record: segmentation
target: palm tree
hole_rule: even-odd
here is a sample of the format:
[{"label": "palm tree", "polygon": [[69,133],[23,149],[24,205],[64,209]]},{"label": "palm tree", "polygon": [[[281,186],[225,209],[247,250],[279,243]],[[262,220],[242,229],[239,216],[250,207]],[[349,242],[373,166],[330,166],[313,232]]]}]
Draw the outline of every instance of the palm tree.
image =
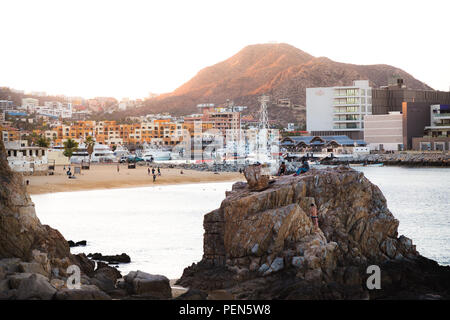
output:
[{"label": "palm tree", "polygon": [[94,150],[95,141],[94,140],[92,136],[87,136],[84,143],[85,143],[87,151],[89,155],[89,164],[91,160],[91,156]]},{"label": "palm tree", "polygon": [[64,145],[64,153],[63,153],[66,157],[70,158],[75,150],[78,148],[78,142],[69,138],[63,143]]},{"label": "palm tree", "polygon": [[47,138],[43,137],[39,137],[37,141],[37,145],[40,147],[48,148],[49,146],[50,141]]}]

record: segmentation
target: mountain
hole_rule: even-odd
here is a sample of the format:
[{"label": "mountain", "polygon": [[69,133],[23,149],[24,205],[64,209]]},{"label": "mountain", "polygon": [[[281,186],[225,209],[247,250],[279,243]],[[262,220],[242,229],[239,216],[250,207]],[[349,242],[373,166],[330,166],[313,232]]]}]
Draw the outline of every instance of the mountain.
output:
[{"label": "mountain", "polygon": [[[144,107],[134,110],[134,114],[142,114],[160,112],[170,112],[176,115],[198,112],[196,105],[200,103],[212,103],[219,104],[224,103],[227,99],[234,100],[235,104],[248,106],[246,113],[256,114],[259,106],[257,97],[265,93],[270,95],[272,104],[269,109],[269,118],[283,122],[302,122],[305,114],[304,110],[307,87],[351,85],[353,80],[368,79],[373,87],[387,85],[388,79],[395,74],[402,77],[408,87],[416,89],[431,89],[430,87],[416,79],[404,71],[395,67],[387,65],[358,65],[335,62],[325,57],[315,57],[303,51],[288,44],[263,44],[249,45],[230,58],[226,60],[200,70],[197,75],[171,93],[163,94],[153,99],[147,100]],[[295,107],[281,107],[276,105],[278,99],[288,98]]]}]

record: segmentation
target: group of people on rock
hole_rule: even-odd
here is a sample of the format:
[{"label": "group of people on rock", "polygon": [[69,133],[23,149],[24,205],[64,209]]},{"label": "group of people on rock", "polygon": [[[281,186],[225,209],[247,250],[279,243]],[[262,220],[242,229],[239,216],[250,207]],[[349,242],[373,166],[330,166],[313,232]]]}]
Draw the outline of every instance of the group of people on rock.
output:
[{"label": "group of people on rock", "polygon": [[[297,176],[307,172],[311,169],[307,160],[303,160],[302,164],[296,171],[293,176]],[[282,162],[279,168],[277,175],[278,176],[286,175],[287,174],[287,170],[285,162]]]}]

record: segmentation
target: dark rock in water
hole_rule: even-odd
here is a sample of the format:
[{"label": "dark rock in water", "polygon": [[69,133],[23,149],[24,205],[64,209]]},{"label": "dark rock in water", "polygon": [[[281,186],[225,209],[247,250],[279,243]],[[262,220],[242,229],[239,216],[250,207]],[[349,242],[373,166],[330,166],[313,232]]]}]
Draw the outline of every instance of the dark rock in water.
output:
[{"label": "dark rock in water", "polygon": [[125,253],[123,253],[119,255],[106,255],[104,256],[100,253],[96,253],[92,254],[90,253],[86,256],[94,260],[102,261],[106,261],[110,264],[114,264],[127,263],[131,262],[131,260],[129,256]]},{"label": "dark rock in water", "polygon": [[[404,298],[417,299],[439,297],[450,299],[450,267],[440,266],[435,262],[420,256],[411,240],[403,236],[398,237],[397,229],[399,223],[388,209],[386,200],[379,188],[370,182],[362,173],[349,168],[341,167],[320,170],[312,169],[300,177],[287,176],[281,177],[262,191],[250,175],[254,187],[236,184],[219,207],[204,216],[204,253],[201,261],[185,269],[177,285],[207,291],[218,290],[239,299],[393,299]],[[366,282],[371,274],[366,270],[371,264],[381,268],[381,289],[369,289]],[[318,209],[319,229],[315,230],[309,211],[311,203],[315,203]]]},{"label": "dark rock in water", "polygon": [[71,240],[69,240],[68,242],[67,240],[69,247],[70,247],[86,246],[87,245],[87,241],[85,240],[80,241],[76,242],[75,242]]}]

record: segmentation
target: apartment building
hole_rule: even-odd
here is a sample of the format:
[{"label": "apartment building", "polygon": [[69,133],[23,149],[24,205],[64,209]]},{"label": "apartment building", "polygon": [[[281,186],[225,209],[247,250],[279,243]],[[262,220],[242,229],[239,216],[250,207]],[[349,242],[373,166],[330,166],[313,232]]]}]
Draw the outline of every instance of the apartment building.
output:
[{"label": "apartment building", "polygon": [[306,129],[313,135],[322,135],[326,136],[331,135],[346,135],[353,139],[362,139],[364,130],[364,116],[372,114],[372,89],[369,85],[369,80],[354,80],[352,86],[342,86],[330,87],[306,88],[306,114],[307,118],[306,125]]},{"label": "apartment building", "polygon": [[241,115],[239,110],[243,111],[243,106],[236,107],[232,106],[217,106],[217,107],[213,104],[200,104],[196,106],[202,110],[201,119],[204,122],[211,123],[213,128],[219,130],[225,135],[228,130],[241,130]]},{"label": "apartment building", "polygon": [[33,113],[35,112],[37,107],[39,107],[39,101],[38,99],[30,98],[23,98],[22,100],[22,104],[21,108],[27,112],[29,114]]}]

